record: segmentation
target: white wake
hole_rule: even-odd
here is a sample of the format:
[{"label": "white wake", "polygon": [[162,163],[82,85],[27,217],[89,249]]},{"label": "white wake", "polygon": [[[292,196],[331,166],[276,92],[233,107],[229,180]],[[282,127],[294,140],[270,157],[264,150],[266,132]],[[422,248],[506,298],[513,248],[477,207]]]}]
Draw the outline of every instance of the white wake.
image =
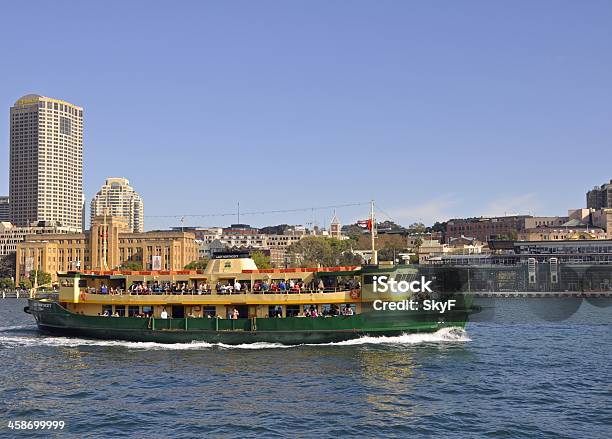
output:
[{"label": "white wake", "polygon": [[[170,344],[151,342],[133,342],[117,340],[101,340],[64,337],[56,337],[37,335],[20,336],[10,335],[0,335],[0,346],[9,348],[45,346],[56,347],[79,347],[84,346],[117,347],[139,350],[193,350],[226,349],[244,349],[249,350],[297,348],[303,346],[346,346],[369,345],[414,345],[428,343],[446,343],[467,342],[471,341],[464,329],[458,328],[444,328],[432,333],[407,334],[391,337],[376,337],[366,336],[356,339],[338,342],[319,344],[286,345],[279,343],[248,343],[236,345],[229,345],[221,343],[211,343],[194,341],[190,343],[176,343]],[[10,327],[0,328],[0,333],[4,332],[9,329],[31,329],[31,325],[20,327]]]}]

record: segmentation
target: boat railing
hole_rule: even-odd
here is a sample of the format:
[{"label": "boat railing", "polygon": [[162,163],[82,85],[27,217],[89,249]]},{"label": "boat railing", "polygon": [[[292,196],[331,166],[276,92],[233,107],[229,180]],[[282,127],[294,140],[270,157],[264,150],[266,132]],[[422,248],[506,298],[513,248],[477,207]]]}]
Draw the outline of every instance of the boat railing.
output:
[{"label": "boat railing", "polygon": [[267,295],[272,294],[276,295],[281,294],[294,294],[335,293],[349,293],[362,290],[359,288],[335,287],[325,287],[327,288],[301,289],[295,289],[256,291],[249,289],[242,289],[239,291],[228,290],[222,291],[208,289],[206,290],[199,289],[179,290],[161,290],[153,289],[140,291],[132,290],[127,290],[103,291],[92,288],[85,288],[80,292],[92,294],[128,296],[135,296],[174,295],[237,295],[256,294]]}]

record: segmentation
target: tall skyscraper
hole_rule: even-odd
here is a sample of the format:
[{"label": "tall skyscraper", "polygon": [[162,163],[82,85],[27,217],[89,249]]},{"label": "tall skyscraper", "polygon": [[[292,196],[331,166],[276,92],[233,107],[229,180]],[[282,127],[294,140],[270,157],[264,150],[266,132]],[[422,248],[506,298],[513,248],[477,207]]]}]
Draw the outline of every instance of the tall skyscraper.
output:
[{"label": "tall skyscraper", "polygon": [[10,210],[9,201],[9,197],[7,196],[0,196],[0,222],[9,221],[10,221],[10,215],[9,208]]},{"label": "tall skyscraper", "polygon": [[125,178],[108,178],[100,190],[93,199],[91,203],[91,217],[92,223],[94,218],[106,214],[110,216],[126,218],[125,219],[131,232],[143,232],[144,228],[144,205],[142,199],[139,195],[129,184],[129,180]]},{"label": "tall skyscraper", "polygon": [[62,100],[31,94],[19,98],[10,110],[10,163],[9,180],[10,218],[12,223],[19,226],[27,226],[34,222],[43,221],[55,222],[62,226],[73,228],[80,231],[82,227],[82,216],[83,122],[83,109]]}]

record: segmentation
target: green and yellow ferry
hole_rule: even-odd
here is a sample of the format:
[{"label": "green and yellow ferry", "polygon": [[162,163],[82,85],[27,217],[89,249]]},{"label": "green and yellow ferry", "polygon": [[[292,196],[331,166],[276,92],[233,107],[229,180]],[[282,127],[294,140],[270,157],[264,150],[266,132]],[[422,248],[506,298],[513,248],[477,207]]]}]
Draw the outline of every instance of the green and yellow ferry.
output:
[{"label": "green and yellow ferry", "polygon": [[373,276],[387,276],[391,279],[410,281],[417,279],[418,270],[410,265],[374,265],[320,268],[259,269],[248,256],[238,254],[234,257],[226,255],[210,260],[205,270],[161,271],[94,271],[90,270],[58,273],[60,286],[58,300],[30,299],[25,311],[34,316],[40,331],[46,334],[103,339],[166,343],[186,343],[196,341],[227,344],[262,343],[304,344],[336,342],[367,336],[391,336],[419,332],[434,332],[444,327],[465,327],[471,303],[468,296],[456,295],[457,305],[442,313],[437,310],[399,311],[377,310],[373,303],[378,300],[399,301],[411,298],[411,294],[382,294],[374,292]]}]

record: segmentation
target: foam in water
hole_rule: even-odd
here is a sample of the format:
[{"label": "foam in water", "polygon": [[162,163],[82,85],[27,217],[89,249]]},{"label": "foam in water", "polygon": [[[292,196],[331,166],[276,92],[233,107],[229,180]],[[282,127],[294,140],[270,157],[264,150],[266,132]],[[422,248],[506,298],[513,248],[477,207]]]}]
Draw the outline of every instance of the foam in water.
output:
[{"label": "foam in water", "polygon": [[[278,349],[295,348],[301,346],[352,346],[373,344],[374,345],[413,345],[425,343],[435,343],[466,342],[471,341],[467,336],[466,331],[460,328],[443,328],[434,333],[407,334],[391,337],[376,337],[366,336],[356,339],[339,342],[320,344],[286,345],[278,343],[255,343],[235,345],[229,345],[221,343],[215,343],[199,342],[166,344],[151,342],[134,342],[115,340],[98,340],[64,337],[51,337],[35,335],[20,336],[14,335],[0,335],[0,346],[9,347],[49,346],[64,347],[94,346],[109,347],[120,347],[141,350],[205,350],[214,348],[225,349],[246,349],[250,350],[267,349]],[[0,327],[0,333],[18,329],[32,329],[32,326]]]}]

